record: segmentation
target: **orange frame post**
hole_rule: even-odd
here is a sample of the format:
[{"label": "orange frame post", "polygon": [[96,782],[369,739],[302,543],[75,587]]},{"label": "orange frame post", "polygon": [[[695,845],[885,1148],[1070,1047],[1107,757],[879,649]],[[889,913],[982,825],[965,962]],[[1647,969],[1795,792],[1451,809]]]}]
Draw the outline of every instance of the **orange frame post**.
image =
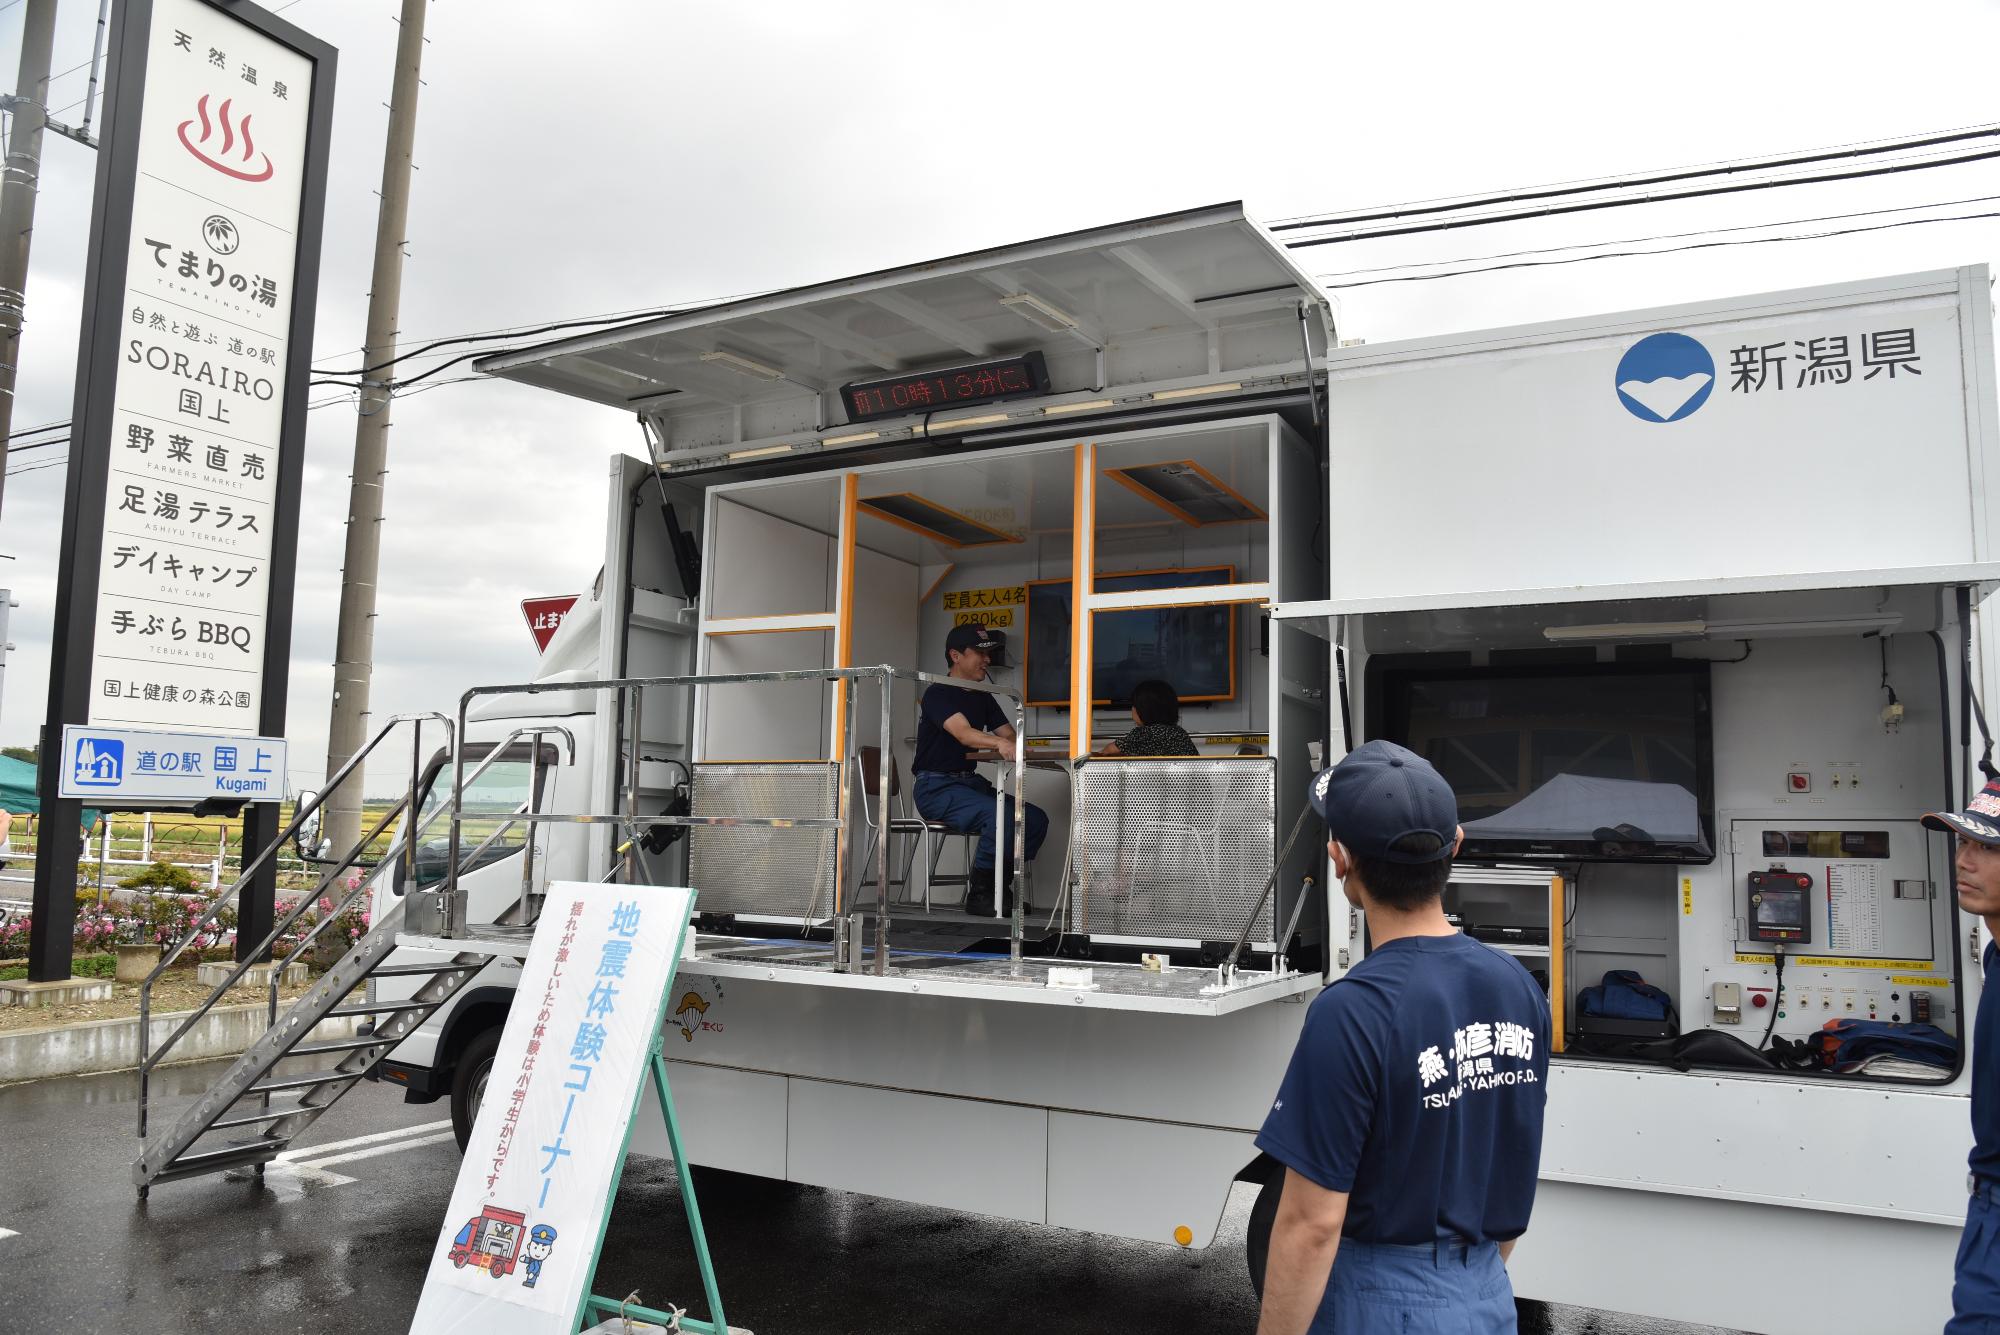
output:
[{"label": "orange frame post", "polygon": [[1085,441],[1074,448],[1074,470],[1072,578],[1072,623],[1070,713],[1070,755],[1073,761],[1089,756],[1091,735],[1093,617],[1087,607],[1094,588],[1094,527],[1095,523],[1094,444]]},{"label": "orange frame post", "polygon": [[[837,551],[834,640],[831,665],[836,668],[852,667],[853,595],[855,578],[859,475],[851,471],[843,476],[840,525]],[[847,864],[851,798],[846,768],[846,712],[850,682],[835,680],[832,692],[831,758],[839,768],[840,788],[837,809],[843,823],[836,840],[833,906],[836,915],[844,910],[845,873]]]}]

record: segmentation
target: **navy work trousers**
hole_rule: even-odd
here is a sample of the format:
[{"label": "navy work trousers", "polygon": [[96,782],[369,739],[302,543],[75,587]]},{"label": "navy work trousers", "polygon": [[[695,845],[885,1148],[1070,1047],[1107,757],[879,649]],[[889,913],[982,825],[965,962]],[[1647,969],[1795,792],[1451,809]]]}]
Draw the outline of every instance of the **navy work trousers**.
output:
[{"label": "navy work trousers", "polygon": [[1956,1260],[1953,1299],[1954,1315],[1945,1327],[1945,1335],[2000,1335],[2000,1201],[1995,1200],[2000,1184],[1980,1179],[1974,1183]]},{"label": "navy work trousers", "polygon": [[[953,831],[978,835],[971,871],[991,873],[995,863],[995,788],[978,773],[923,772],[916,775],[913,791],[916,808],[925,819],[941,822]],[[1025,851],[1027,859],[1034,860],[1048,832],[1048,817],[1042,809],[1029,802],[1025,812]],[[1011,796],[1006,799],[1005,825],[1000,835],[1005,851],[1001,861],[1004,883],[1011,884],[1014,835],[1014,804]],[[991,896],[990,884],[975,882],[971,890],[974,897]]]},{"label": "navy work trousers", "polygon": [[1517,1323],[1511,1284],[1496,1243],[1443,1242],[1417,1245],[1370,1243],[1344,1238],[1339,1246],[1325,1294],[1308,1335],[1516,1335]]}]

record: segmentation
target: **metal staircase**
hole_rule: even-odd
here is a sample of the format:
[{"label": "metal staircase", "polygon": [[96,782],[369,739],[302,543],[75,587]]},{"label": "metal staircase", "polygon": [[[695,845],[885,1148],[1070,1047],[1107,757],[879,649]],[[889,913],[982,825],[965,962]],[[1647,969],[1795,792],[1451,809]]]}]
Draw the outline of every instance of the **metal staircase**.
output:
[{"label": "metal staircase", "polygon": [[[239,880],[164,956],[141,989],[139,1133],[143,1150],[133,1165],[133,1179],[143,1199],[153,1184],[241,1167],[257,1167],[275,1158],[400,1042],[444,1004],[493,957],[469,950],[444,961],[393,963],[407,899],[396,902],[282,1017],[277,1012],[284,965],[302,957],[320,933],[369,893],[379,876],[400,861],[412,871],[417,843],[434,822],[452,812],[443,802],[422,822],[410,821],[396,855],[366,867],[338,904],[320,917],[280,961],[271,951],[396,821],[420,810],[419,781],[423,722],[443,723],[449,747],[452,723],[440,714],[392,718],[312,800],[301,804],[291,824],[245,868]],[[216,916],[258,869],[298,832],[341,783],[358,774],[367,756],[401,723],[413,724],[410,789],[341,857],[329,862],[318,884],[155,1051],[150,1051],[150,989],[178,956],[202,935],[213,931]],[[260,958],[274,962],[269,994],[270,1027],[211,1088],[178,1114],[164,1132],[148,1138],[151,1074]],[[354,996],[370,979],[427,976],[412,996],[391,1001]],[[322,1021],[366,1016],[370,1031],[351,1038],[313,1039]],[[471,785],[518,737],[557,729],[525,728],[493,747],[460,784]],[[462,862],[470,867],[514,822],[505,820]],[[287,1059],[312,1059],[313,1070],[277,1070]]]}]

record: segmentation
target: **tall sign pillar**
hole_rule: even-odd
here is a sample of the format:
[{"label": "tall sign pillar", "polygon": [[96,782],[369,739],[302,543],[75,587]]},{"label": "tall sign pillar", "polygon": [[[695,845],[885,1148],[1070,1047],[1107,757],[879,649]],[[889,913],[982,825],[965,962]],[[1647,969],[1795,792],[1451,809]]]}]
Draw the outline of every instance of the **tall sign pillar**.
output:
[{"label": "tall sign pillar", "polygon": [[[255,781],[238,769],[255,745],[284,735],[303,444],[335,68],[334,49],[256,6],[235,0],[126,0],[114,9],[107,101],[90,240],[40,785],[41,808],[29,981],[55,982],[69,977],[82,801],[63,792],[103,792],[102,804],[190,805],[190,778],[206,781],[211,803],[246,799],[245,849],[274,838],[283,779]],[[267,867],[239,904],[239,950],[259,942],[271,926],[275,867]],[[173,758],[172,783],[149,784],[147,760],[156,775]]]}]

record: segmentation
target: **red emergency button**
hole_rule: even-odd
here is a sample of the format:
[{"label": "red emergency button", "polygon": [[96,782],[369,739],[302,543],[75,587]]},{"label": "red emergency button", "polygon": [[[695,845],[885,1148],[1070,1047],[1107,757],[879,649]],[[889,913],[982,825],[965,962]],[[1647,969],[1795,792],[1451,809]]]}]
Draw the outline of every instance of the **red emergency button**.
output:
[{"label": "red emergency button", "polygon": [[1787,784],[1789,792],[1798,793],[1805,793],[1811,791],[1811,775],[1807,772],[1790,772],[1788,776]]},{"label": "red emergency button", "polygon": [[1762,1008],[1768,1005],[1768,999],[1764,994],[1760,993],[1755,993],[1752,997],[1752,1003],[1754,1007]]}]

